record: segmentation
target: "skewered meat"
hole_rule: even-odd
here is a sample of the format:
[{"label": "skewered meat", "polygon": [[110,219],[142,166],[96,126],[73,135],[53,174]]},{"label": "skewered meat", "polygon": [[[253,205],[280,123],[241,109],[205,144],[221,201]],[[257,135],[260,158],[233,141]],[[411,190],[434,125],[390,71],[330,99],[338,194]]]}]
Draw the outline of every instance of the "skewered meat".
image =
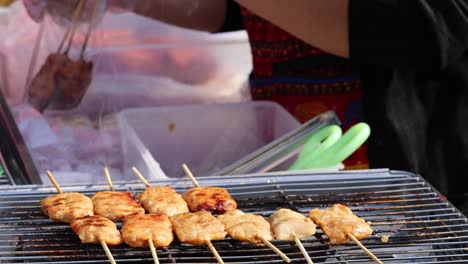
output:
[{"label": "skewered meat", "polygon": [[90,243],[99,244],[102,240],[108,245],[113,246],[121,244],[123,241],[120,233],[117,229],[116,224],[110,220],[104,217],[97,215],[92,216],[88,216],[80,218],[73,220],[70,226],[74,233],[78,235],[82,243]]},{"label": "skewered meat", "polygon": [[227,211],[232,210],[237,208],[237,203],[230,195],[226,189],[217,187],[197,187],[187,190],[182,196],[187,203],[189,207],[192,212],[201,211],[209,211],[213,213],[223,213]]},{"label": "skewered meat", "polygon": [[310,219],[303,215],[297,212],[287,209],[282,208],[277,211],[272,215],[268,219],[268,220],[272,227],[276,239],[281,240],[294,240],[294,234],[297,238],[302,239],[308,237],[316,233],[316,226]]},{"label": "skewered meat", "polygon": [[231,237],[236,240],[249,242],[257,244],[262,244],[262,238],[269,241],[273,239],[270,225],[262,216],[251,214],[246,214],[240,210],[236,209],[227,212],[223,215],[219,215],[218,218],[224,225],[226,230]]},{"label": "skewered meat", "polygon": [[200,211],[193,213],[186,213],[177,215],[170,218],[172,224],[179,241],[196,245],[206,244],[206,241],[219,240],[224,238],[227,234],[222,223],[210,213],[205,211]]},{"label": "skewered meat", "polygon": [[81,193],[62,193],[50,196],[41,200],[41,204],[43,212],[51,219],[55,221],[60,222],[70,223],[73,219],[90,215],[93,215],[93,204],[90,198],[82,194]]},{"label": "skewered meat", "polygon": [[350,233],[360,240],[370,235],[373,231],[368,223],[363,219],[355,215],[347,206],[340,204],[336,204],[329,208],[322,210],[316,208],[310,211],[309,215],[312,220],[319,225],[322,230],[329,238],[331,243],[345,243],[350,240],[347,234]]},{"label": "skewered meat", "polygon": [[76,61],[71,60],[66,54],[52,53],[46,59],[44,64],[33,78],[28,88],[28,102],[41,112],[47,108],[56,109],[70,109],[75,107],[79,104],[91,82],[93,63],[80,59]]},{"label": "skewered meat", "polygon": [[124,239],[125,243],[132,247],[149,247],[148,240],[151,239],[155,247],[168,247],[173,240],[172,226],[168,217],[160,214],[149,214],[143,215],[139,214],[135,214],[124,217],[124,224],[121,230],[123,239]]},{"label": "skewered meat", "polygon": [[105,217],[113,221],[118,221],[123,220],[124,217],[131,214],[144,214],[145,210],[141,206],[139,202],[135,199],[134,195],[128,192],[102,191],[104,192],[99,192],[93,195],[92,199],[94,207],[94,213]]},{"label": "skewered meat", "polygon": [[180,194],[177,193],[172,187],[168,186],[156,186],[154,187],[149,187],[143,192],[139,195],[139,199],[143,206],[148,212],[152,213],[165,215],[171,217],[175,215],[189,212],[187,204]]}]

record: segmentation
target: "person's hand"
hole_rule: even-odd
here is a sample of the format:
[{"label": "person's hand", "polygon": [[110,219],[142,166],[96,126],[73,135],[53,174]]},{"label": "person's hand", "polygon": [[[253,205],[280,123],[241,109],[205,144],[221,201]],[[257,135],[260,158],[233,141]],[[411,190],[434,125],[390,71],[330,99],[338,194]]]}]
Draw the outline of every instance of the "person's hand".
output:
[{"label": "person's hand", "polygon": [[[46,14],[50,15],[56,23],[66,26],[73,19],[73,15],[81,0],[23,0],[24,5],[31,18],[37,22],[41,22]],[[98,6],[97,7],[96,19],[99,20],[106,10],[119,8],[120,9],[131,9],[135,1],[119,0],[82,0],[84,4],[79,17],[77,21],[81,22],[85,21],[89,21],[93,13],[93,8],[97,1]]]}]

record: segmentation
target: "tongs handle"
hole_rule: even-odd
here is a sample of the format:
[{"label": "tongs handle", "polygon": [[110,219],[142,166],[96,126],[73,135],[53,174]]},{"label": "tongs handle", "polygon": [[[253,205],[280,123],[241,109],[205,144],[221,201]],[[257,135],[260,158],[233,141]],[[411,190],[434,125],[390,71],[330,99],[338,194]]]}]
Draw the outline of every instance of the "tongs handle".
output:
[{"label": "tongs handle", "polygon": [[300,154],[298,160],[288,169],[291,170],[318,169],[329,168],[335,166],[346,159],[352,154],[367,140],[370,135],[370,127],[365,123],[358,123],[352,127],[342,136],[337,140],[335,140],[337,133],[333,134],[329,134],[326,127],[317,133],[323,132],[316,137],[313,137],[311,143],[308,142],[305,144],[310,146],[308,147],[316,146],[316,139],[323,135],[332,135],[332,139],[327,143],[327,140],[324,141],[327,145],[321,145],[314,150],[305,149],[307,152]]},{"label": "tongs handle", "polygon": [[337,125],[330,125],[324,127],[309,137],[304,145],[302,150],[299,155],[296,161],[291,165],[290,170],[294,170],[306,167],[309,162],[315,159],[321,154],[328,149],[339,140],[342,135],[342,129]]}]

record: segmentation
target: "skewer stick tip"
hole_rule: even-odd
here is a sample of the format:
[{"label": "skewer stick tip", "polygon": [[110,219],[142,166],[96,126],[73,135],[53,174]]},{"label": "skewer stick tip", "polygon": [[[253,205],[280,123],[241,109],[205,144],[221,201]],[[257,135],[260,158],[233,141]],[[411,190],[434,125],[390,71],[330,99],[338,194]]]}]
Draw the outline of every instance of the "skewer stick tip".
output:
[{"label": "skewer stick tip", "polygon": [[148,239],[148,243],[152,254],[153,258],[155,264],[159,264],[159,260],[157,254],[156,249],[154,245],[153,241],[150,237],[150,239]]},{"label": "skewer stick tip", "polygon": [[262,237],[261,239],[264,244],[266,245],[282,258],[286,263],[290,263],[291,262],[290,258],[285,255],[285,254],[269,241]]},{"label": "skewer stick tip", "polygon": [[104,173],[107,179],[109,186],[112,192],[113,190],[114,192],[114,187],[112,181],[109,170],[107,166],[105,166],[104,169]]},{"label": "skewer stick tip", "polygon": [[353,235],[351,233],[347,233],[347,236],[357,244],[363,251],[377,263],[379,264],[383,264],[383,262],[379,259],[369,250]]},{"label": "skewer stick tip", "polygon": [[58,193],[63,193],[63,192],[61,188],[54,177],[51,171],[47,170],[46,173],[49,178],[53,184],[56,189]]},{"label": "skewer stick tip", "polygon": [[188,177],[192,180],[193,184],[197,187],[200,187],[200,185],[186,164],[184,164],[186,163],[182,164],[182,166],[184,170]]},{"label": "skewer stick tip", "polygon": [[100,240],[101,245],[103,248],[108,258],[111,263],[112,264],[116,264],[116,263],[113,256],[108,247],[105,241],[104,240]]},{"label": "skewer stick tip", "polygon": [[207,244],[210,250],[215,257],[219,264],[224,264],[224,262],[219,254],[212,244],[211,241],[207,240],[206,239],[206,244]]},{"label": "skewer stick tip", "polygon": [[141,181],[148,187],[152,186],[149,183],[143,176],[136,167],[132,167],[132,170],[137,177],[141,179],[139,180],[143,180]]},{"label": "skewer stick tip", "polygon": [[303,245],[299,238],[293,233],[294,240],[297,246],[298,246],[302,253],[308,264],[313,264],[313,263],[309,255]]}]

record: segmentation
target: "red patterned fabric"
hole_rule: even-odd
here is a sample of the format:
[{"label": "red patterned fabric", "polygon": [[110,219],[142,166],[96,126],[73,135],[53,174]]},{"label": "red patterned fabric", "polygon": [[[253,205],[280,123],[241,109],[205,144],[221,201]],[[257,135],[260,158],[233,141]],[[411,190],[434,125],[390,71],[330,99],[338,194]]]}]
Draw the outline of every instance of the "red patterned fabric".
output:
[{"label": "red patterned fabric", "polygon": [[[330,110],[334,110],[342,121],[342,125],[345,130],[354,124],[362,121],[362,115],[360,81],[359,75],[354,71],[347,60],[329,54],[319,49],[313,47],[298,39],[281,29],[245,9],[241,9],[243,20],[243,25],[247,32],[250,40],[254,67],[251,77],[251,92],[254,100],[267,100],[277,102],[283,106],[301,122],[306,122],[318,114]],[[359,169],[368,167],[367,148],[363,146],[344,162],[347,169]]]}]

